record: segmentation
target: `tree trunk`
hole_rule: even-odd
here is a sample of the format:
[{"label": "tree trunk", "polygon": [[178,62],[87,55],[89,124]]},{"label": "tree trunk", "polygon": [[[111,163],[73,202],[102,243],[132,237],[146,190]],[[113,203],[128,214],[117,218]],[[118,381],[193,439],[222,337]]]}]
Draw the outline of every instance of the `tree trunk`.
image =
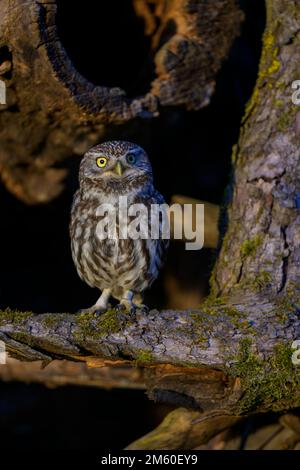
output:
[{"label": "tree trunk", "polygon": [[263,39],[263,49],[258,79],[252,98],[248,104],[239,142],[234,150],[233,157],[234,171],[232,193],[227,208],[229,221],[215,273],[213,287],[218,295],[228,295],[238,290],[240,296],[257,288],[263,291],[265,296],[274,299],[280,294],[284,296],[299,287],[300,247],[300,212],[296,203],[300,190],[299,142],[300,130],[300,109],[292,103],[292,82],[299,77],[300,44],[300,3],[291,0],[283,3],[279,0],[267,1],[267,26]]}]

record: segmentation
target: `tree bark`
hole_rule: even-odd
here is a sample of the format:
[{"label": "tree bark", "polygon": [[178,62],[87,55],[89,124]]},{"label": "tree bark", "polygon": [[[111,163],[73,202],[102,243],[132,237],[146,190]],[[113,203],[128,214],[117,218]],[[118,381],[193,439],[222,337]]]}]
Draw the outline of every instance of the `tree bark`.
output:
[{"label": "tree bark", "polygon": [[[161,106],[182,105],[190,109],[198,109],[208,104],[214,89],[216,74],[234,39],[238,33],[242,15],[235,0],[218,0],[211,5],[202,0],[196,3],[191,0],[157,0],[154,14],[159,23],[158,30],[152,31],[155,78],[146,94],[129,99],[120,87],[109,88],[92,84],[77,72],[67,55],[57,33],[55,20],[57,6],[55,0],[0,0],[0,78],[5,81],[7,89],[7,105],[0,105],[0,173],[6,187],[17,197],[29,204],[48,202],[61,192],[66,171],[61,162],[74,155],[81,155],[90,147],[104,138],[106,126],[112,123],[123,123],[138,118],[143,119],[158,116]],[[135,2],[137,13],[142,16],[149,1],[139,0]],[[146,19],[146,33],[150,34],[148,24]]]},{"label": "tree bark", "polygon": [[6,382],[11,381],[18,381],[28,383],[37,383],[42,384],[50,388],[72,385],[90,387],[96,387],[106,389],[118,388],[137,389],[145,389],[144,380],[142,370],[138,367],[134,368],[128,365],[118,365],[118,361],[114,361],[114,366],[108,365],[110,362],[103,361],[101,366],[101,361],[71,362],[72,361],[56,360],[52,361],[47,367],[43,367],[43,361],[23,362],[8,357],[6,365],[0,366],[0,379]]},{"label": "tree bark", "polygon": [[260,285],[267,295],[272,297],[286,294],[295,288],[299,289],[300,246],[300,213],[296,201],[300,193],[300,167],[299,162],[300,108],[292,103],[292,82],[299,77],[300,44],[300,3],[290,0],[283,3],[279,0],[272,0],[266,2],[267,8],[267,26],[263,39],[263,49],[258,79],[253,95],[247,107],[239,142],[234,150],[233,156],[234,172],[232,191],[227,209],[229,222],[215,273],[213,286],[218,295],[230,294],[237,290],[242,294]]},{"label": "tree bark", "polygon": [[5,311],[0,316],[0,336],[12,356],[22,360],[42,360],[45,364],[55,358],[91,361],[91,357],[130,362],[145,368],[145,379],[150,396],[159,401],[182,405],[205,411],[215,408],[233,414],[255,411],[277,410],[297,406],[300,402],[299,383],[300,377],[296,367],[291,362],[291,345],[293,340],[300,337],[300,326],[296,313],[287,315],[286,308],[265,300],[263,294],[243,297],[243,303],[221,303],[220,299],[209,303],[200,310],[183,312],[169,311],[152,311],[148,314],[139,311],[132,315],[111,310],[100,316],[89,314],[48,314],[38,315]]},{"label": "tree bark", "polygon": [[202,411],[217,411],[231,416],[270,410],[281,410],[300,406],[300,369],[291,362],[292,342],[300,337],[299,309],[300,301],[299,265],[300,257],[299,231],[300,216],[296,201],[299,192],[299,110],[291,101],[291,81],[296,80],[300,55],[299,29],[300,19],[300,7],[297,1],[287,0],[284,5],[280,0],[268,0],[267,5],[268,20],[263,42],[263,49],[258,80],[244,119],[240,140],[233,154],[234,174],[232,182],[232,195],[229,199],[226,232],[212,281],[212,294],[199,310],[181,312],[177,311],[152,311],[147,315],[139,310],[133,315],[108,310],[103,316],[58,314],[35,315],[30,313],[2,312],[0,319],[0,331],[9,351],[20,359],[50,361],[54,358],[83,359],[87,356],[128,361],[142,366],[145,370],[148,392],[153,399],[190,407]]},{"label": "tree bark", "polygon": [[207,441],[218,433],[237,423],[241,419],[237,417],[224,415],[216,413],[212,413],[202,414],[198,412],[189,410],[182,408],[178,408],[167,415],[161,424],[153,431],[127,446],[125,450],[159,450],[194,449]]}]

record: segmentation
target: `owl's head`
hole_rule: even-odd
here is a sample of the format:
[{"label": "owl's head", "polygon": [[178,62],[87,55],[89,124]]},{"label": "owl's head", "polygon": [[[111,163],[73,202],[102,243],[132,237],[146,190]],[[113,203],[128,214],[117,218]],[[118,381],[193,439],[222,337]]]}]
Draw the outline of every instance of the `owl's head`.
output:
[{"label": "owl's head", "polygon": [[126,141],[107,141],[90,149],[84,156],[81,162],[80,169],[80,185],[82,186],[87,184],[92,185],[94,190],[97,188],[102,191],[112,191],[122,193],[127,192],[132,189],[134,189],[152,182],[152,168],[148,157],[145,151],[137,145]]}]

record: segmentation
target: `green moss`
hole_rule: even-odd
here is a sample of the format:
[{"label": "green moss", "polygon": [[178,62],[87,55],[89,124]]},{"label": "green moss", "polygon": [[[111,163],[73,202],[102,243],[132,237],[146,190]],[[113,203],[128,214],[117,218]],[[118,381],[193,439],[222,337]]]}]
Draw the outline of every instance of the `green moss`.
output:
[{"label": "green moss", "polygon": [[139,350],[138,351],[136,357],[136,363],[137,365],[150,363],[153,362],[153,356],[151,352],[151,351],[141,349]]},{"label": "green moss", "polygon": [[250,338],[243,338],[240,342],[239,350],[237,356],[237,362],[234,366],[234,372],[237,376],[242,378],[246,381],[251,378],[256,376],[257,374],[261,372],[261,363],[257,356],[253,353],[251,349],[252,345],[252,342]]},{"label": "green moss", "polygon": [[237,308],[229,304],[228,296],[217,297],[217,298],[209,296],[205,300],[199,307],[204,314],[199,314],[199,312],[191,312],[190,317],[194,319],[195,323],[202,325],[210,321],[214,323],[217,315],[226,315],[229,317],[237,317],[241,318],[245,316],[244,312],[240,312]]},{"label": "green moss", "polygon": [[209,299],[213,299],[217,298],[218,294],[217,284],[216,280],[217,262],[215,266],[214,266],[210,275],[209,282]]},{"label": "green moss", "polygon": [[245,317],[245,313],[243,312],[241,312],[233,306],[232,305],[228,305],[220,308],[223,314],[231,318],[240,318]]},{"label": "green moss", "polygon": [[263,205],[261,205],[258,210],[257,214],[256,215],[256,223],[258,224],[264,212],[264,208]]},{"label": "green moss", "polygon": [[34,314],[31,312],[24,312],[14,311],[8,308],[4,310],[0,310],[0,324],[3,323],[11,322],[13,323],[18,322],[18,323],[23,321],[27,319]]},{"label": "green moss", "polygon": [[288,319],[290,313],[294,313],[295,309],[295,306],[290,299],[285,296],[285,297],[275,299],[275,306],[276,304],[275,311],[276,315],[279,320],[283,323],[285,323]]},{"label": "green moss", "polygon": [[275,107],[280,108],[284,106],[285,105],[285,101],[281,99],[276,99],[273,103]]},{"label": "green moss", "polygon": [[259,271],[259,272],[254,278],[252,282],[253,289],[256,291],[261,291],[268,287],[272,282],[272,277],[270,273],[266,271],[262,270]]},{"label": "green moss", "polygon": [[121,327],[122,327],[122,323],[119,318],[116,311],[112,309],[110,309],[100,316],[99,327],[101,330],[102,334],[109,335],[117,332],[120,331]]},{"label": "green moss", "polygon": [[242,120],[242,123],[244,123],[249,116],[253,113],[256,107],[259,103],[259,90],[257,86],[254,90],[250,99],[246,105],[245,112],[244,116]]},{"label": "green moss", "polygon": [[214,305],[219,305],[217,306],[226,305],[228,302],[228,296],[223,295],[225,296],[220,296],[214,299],[213,302]]},{"label": "green moss", "polygon": [[60,319],[55,316],[56,315],[50,314],[44,314],[43,317],[43,323],[46,327],[51,328],[53,328],[59,324]]},{"label": "green moss", "polygon": [[285,323],[288,319],[290,315],[295,313],[297,308],[299,308],[300,304],[300,289],[291,286],[286,289],[285,294],[275,297],[274,302],[274,312],[277,318],[281,323]]},{"label": "green moss", "polygon": [[247,318],[248,316],[246,312],[245,311],[241,311],[237,309],[233,306],[231,304],[221,308],[222,314],[222,318],[226,318],[224,317],[227,316],[232,325],[232,327],[238,329],[239,331],[250,332],[253,334],[255,333],[253,327],[253,325],[249,322]]},{"label": "green moss", "polygon": [[209,336],[214,331],[216,322],[226,320],[232,324],[232,328],[247,332],[251,330],[251,334],[255,334],[252,323],[247,320],[247,313],[243,311],[238,310],[235,306],[228,304],[228,300],[226,296],[215,299],[206,299],[200,307],[201,312],[190,312],[190,316],[193,320],[193,334],[195,338],[194,343],[204,349],[209,348]]},{"label": "green moss", "polygon": [[262,86],[267,78],[267,86],[271,88],[278,85],[278,80],[276,80],[276,73],[280,70],[281,64],[278,57],[279,51],[278,47],[276,46],[274,34],[267,28],[263,36],[263,46],[260,64],[258,77],[255,89],[247,105],[246,104],[245,114],[242,122],[244,123],[255,110],[260,103],[260,93],[259,91]]},{"label": "green moss", "polygon": [[272,278],[271,274],[267,271],[263,270],[260,270],[257,274],[256,273],[252,279],[249,274],[244,280],[242,280],[239,285],[242,289],[246,291],[260,292],[268,288],[272,285]]},{"label": "green moss", "polygon": [[234,145],[233,145],[232,149],[231,160],[233,165],[235,164],[237,160],[238,150],[238,145],[236,144]]},{"label": "green moss", "polygon": [[223,316],[225,311],[229,312],[230,308],[225,305],[227,300],[226,296],[217,298],[209,296],[199,307],[201,312],[190,311],[190,316],[193,320],[193,328],[192,332],[194,336],[194,344],[204,349],[209,348],[209,339],[210,335],[214,329],[215,325],[219,318]]},{"label": "green moss", "polygon": [[263,36],[263,48],[260,68],[258,81],[262,82],[261,81],[270,76],[276,74],[279,70],[281,65],[278,56],[279,49],[275,44],[275,37],[273,33],[267,30]]},{"label": "green moss", "polygon": [[197,312],[190,312],[190,316],[193,320],[193,337],[194,337],[193,341],[195,345],[199,346],[204,349],[208,347],[208,341],[209,335],[213,328],[213,323],[212,316],[215,312],[214,313],[213,309],[211,313],[205,312],[201,306],[203,313]]},{"label": "green moss", "polygon": [[29,333],[15,332],[10,332],[9,336],[16,341],[23,343],[29,346],[34,346],[34,343],[31,338]]},{"label": "green moss", "polygon": [[283,132],[285,130],[293,125],[295,119],[295,115],[298,111],[298,110],[297,106],[288,106],[284,109],[286,110],[280,114],[278,122],[278,129]]},{"label": "green moss", "polygon": [[78,328],[74,333],[74,337],[76,341],[83,341],[86,337],[90,337],[95,339],[99,339],[114,333],[116,333],[121,330],[121,328],[125,326],[126,322],[124,319],[125,312],[122,312],[122,320],[117,311],[113,309],[109,309],[104,313],[100,315],[95,313],[83,313],[75,316],[75,321]]},{"label": "green moss", "polygon": [[257,234],[254,238],[247,240],[244,241],[241,246],[241,255],[243,258],[256,255],[257,249],[261,246],[262,242],[262,236],[261,234]]},{"label": "green moss", "polygon": [[299,405],[300,399],[299,389],[300,383],[300,369],[293,365],[291,358],[292,354],[291,345],[280,343],[274,347],[273,353],[267,360],[263,360],[257,353],[253,351],[251,340],[247,338],[241,341],[236,363],[231,367],[229,373],[242,379],[242,385],[244,393],[239,404],[239,413],[248,412],[259,409],[277,411]]},{"label": "green moss", "polygon": [[275,74],[280,68],[281,65],[279,60],[277,59],[278,49],[279,48],[275,48],[273,51],[273,58],[271,63],[267,69],[266,73],[269,75]]},{"label": "green moss", "polygon": [[227,286],[236,284],[236,275],[235,271],[230,264],[230,259],[226,258],[226,254],[229,250],[230,253],[230,246],[232,243],[232,238],[236,235],[233,235],[241,230],[240,223],[235,222],[230,225],[230,229],[226,232],[223,238],[222,245],[221,253],[216,262],[213,268],[210,278],[209,282],[210,288],[210,292],[208,298],[209,302],[214,301],[219,298],[219,293],[220,289],[217,280],[217,272],[226,271],[227,283],[222,285],[222,291],[226,290]]}]

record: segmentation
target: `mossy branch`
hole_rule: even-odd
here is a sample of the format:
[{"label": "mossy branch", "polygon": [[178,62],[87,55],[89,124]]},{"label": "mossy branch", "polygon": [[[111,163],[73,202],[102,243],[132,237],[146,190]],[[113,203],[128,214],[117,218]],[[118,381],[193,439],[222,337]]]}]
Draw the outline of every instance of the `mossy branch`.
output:
[{"label": "mossy branch", "polygon": [[222,299],[207,301],[200,309],[191,311],[151,311],[147,314],[140,310],[134,314],[109,310],[102,315],[88,314],[39,314],[14,312],[9,309],[0,313],[0,337],[6,344],[8,352],[15,358],[28,361],[41,360],[46,364],[55,359],[67,359],[73,361],[86,361],[94,367],[121,362],[145,369],[147,386],[150,396],[155,399],[203,410],[209,409],[217,399],[218,408],[239,414],[260,410],[289,408],[300,404],[300,370],[291,362],[292,342],[300,336],[300,327],[295,303],[289,299],[282,297],[274,302],[264,300],[266,295],[258,294],[242,300]]}]

